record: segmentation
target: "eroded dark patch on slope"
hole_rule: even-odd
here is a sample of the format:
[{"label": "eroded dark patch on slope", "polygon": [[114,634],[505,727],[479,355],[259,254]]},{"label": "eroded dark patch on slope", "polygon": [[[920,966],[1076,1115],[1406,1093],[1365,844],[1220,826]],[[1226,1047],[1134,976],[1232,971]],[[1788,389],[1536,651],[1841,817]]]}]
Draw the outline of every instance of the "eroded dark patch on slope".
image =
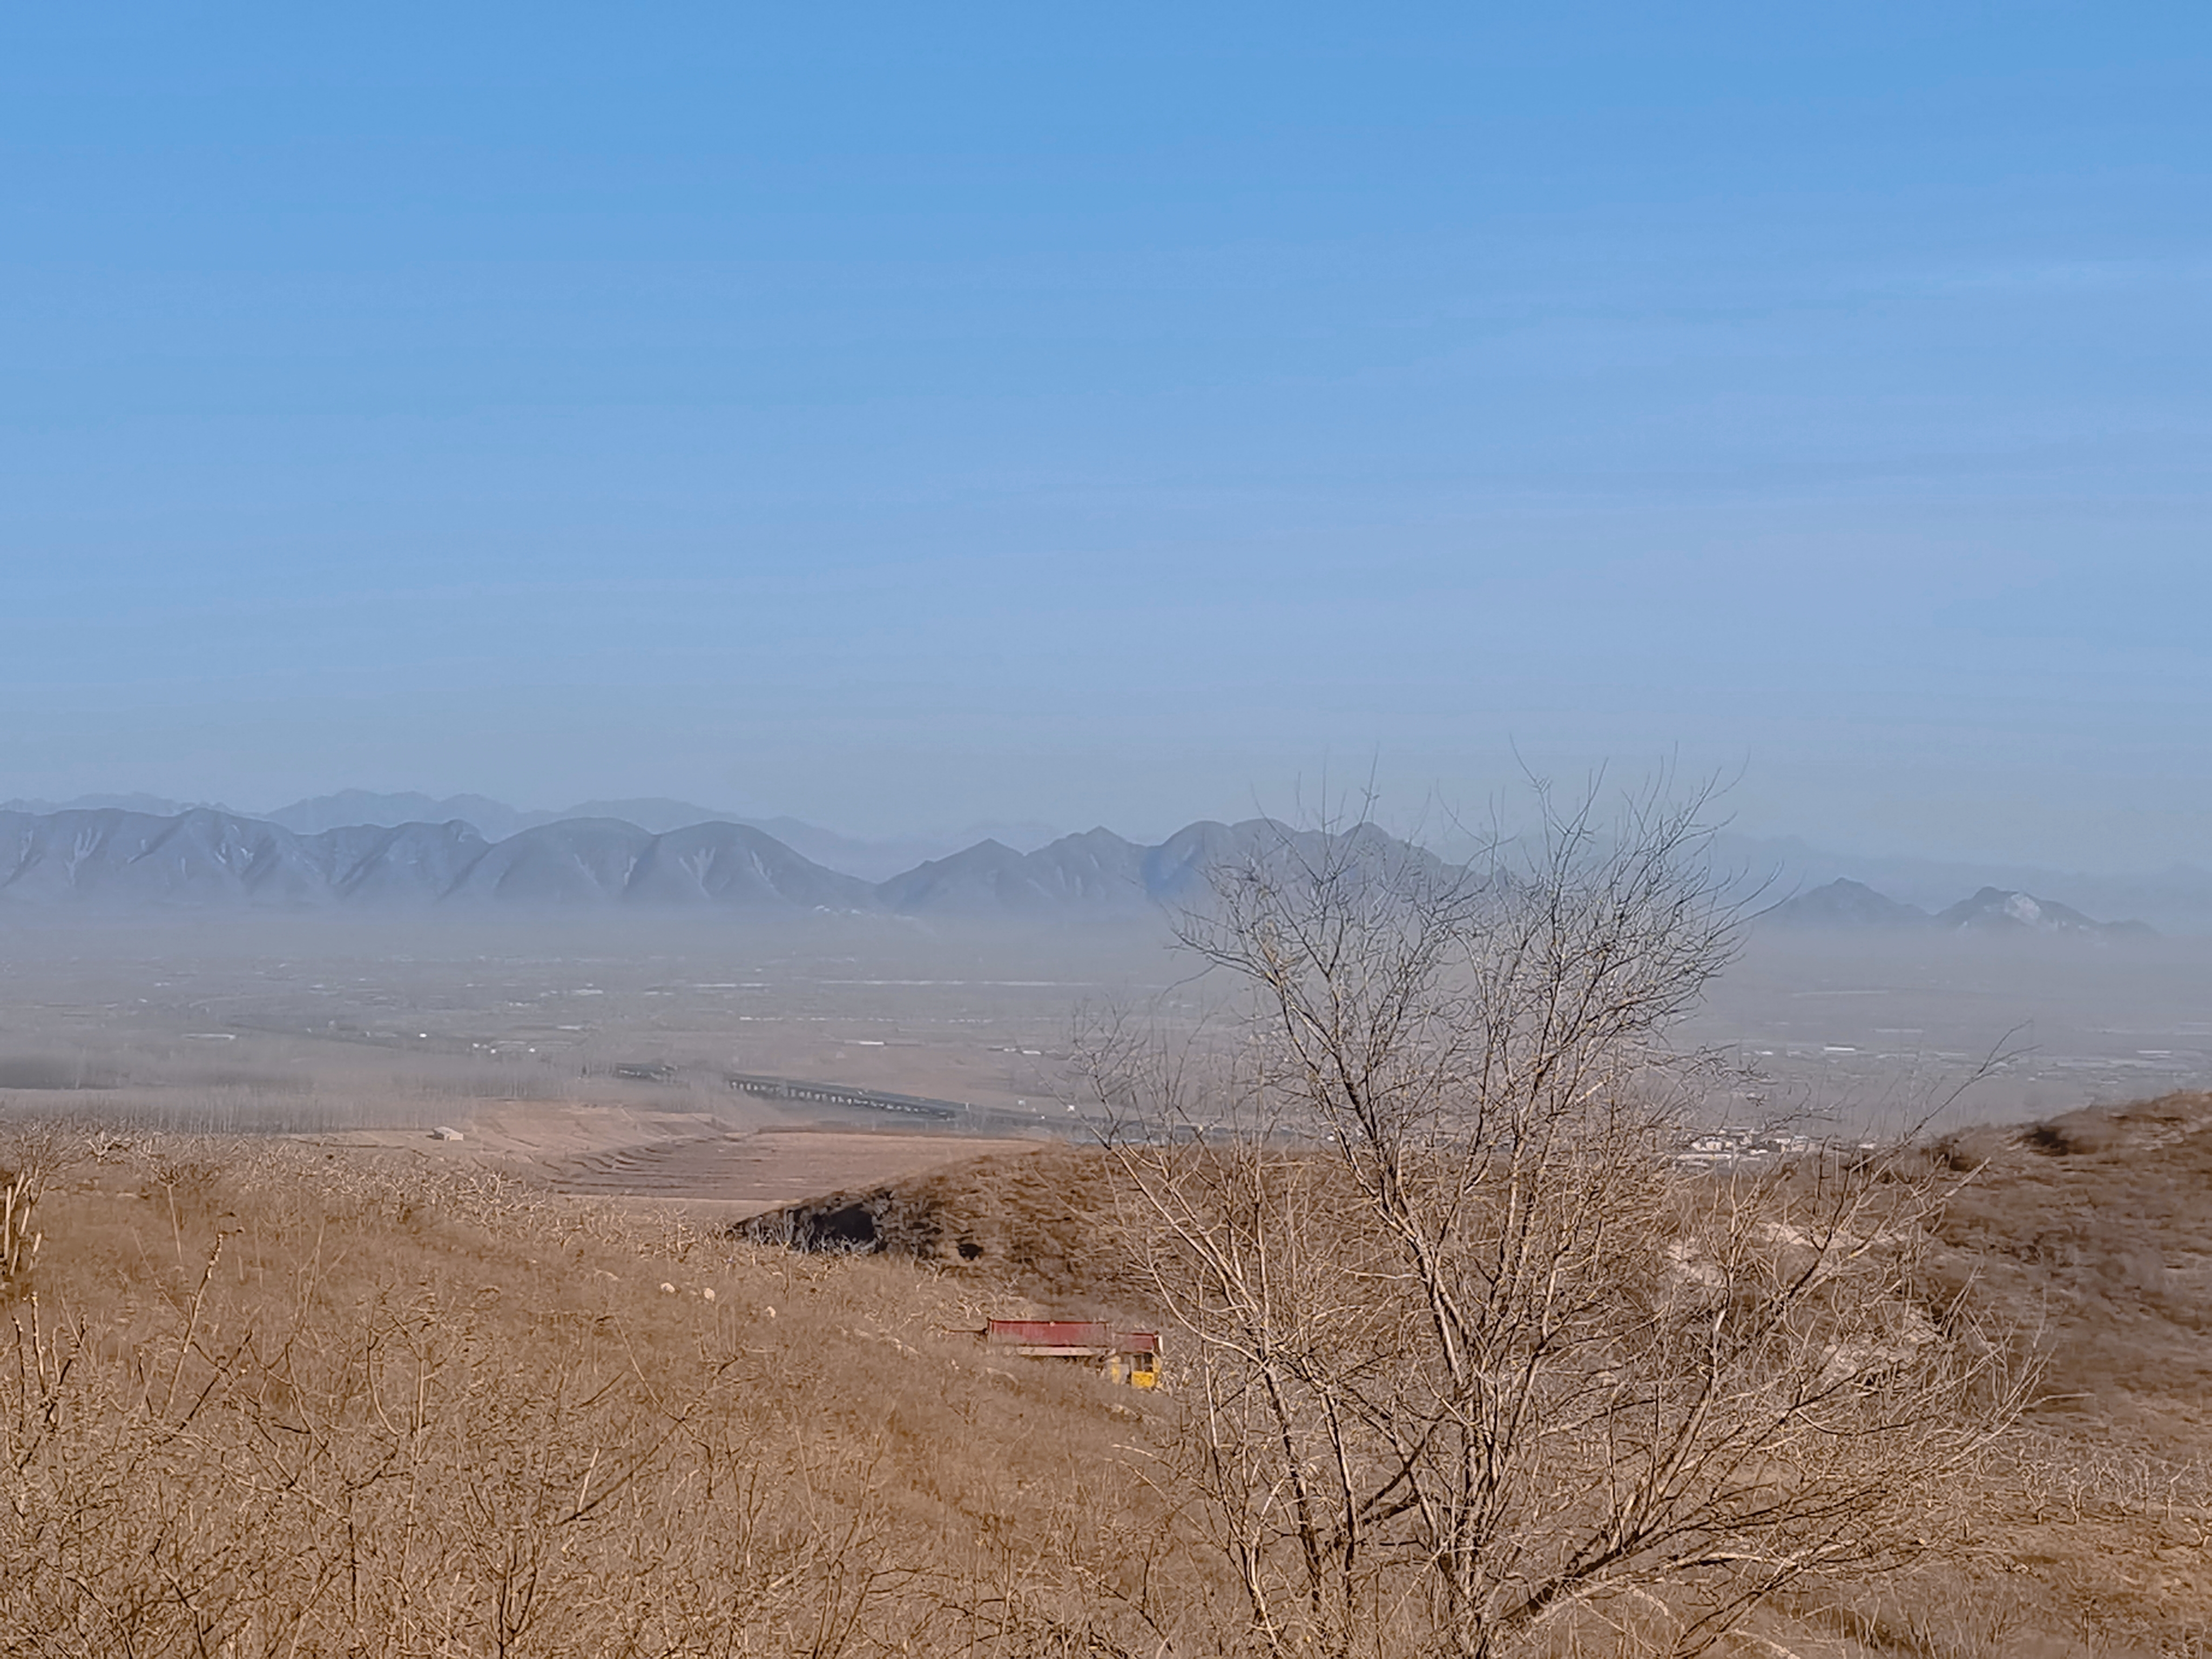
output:
[{"label": "eroded dark patch on slope", "polygon": [[900,1255],[975,1275],[1018,1283],[1034,1294],[1077,1296],[1127,1295],[1136,1284],[1135,1269],[1109,1158],[1097,1149],[1048,1148],[1032,1152],[996,1155],[870,1188],[826,1194],[734,1224],[732,1231],[754,1241],[815,1251],[859,1250]]}]

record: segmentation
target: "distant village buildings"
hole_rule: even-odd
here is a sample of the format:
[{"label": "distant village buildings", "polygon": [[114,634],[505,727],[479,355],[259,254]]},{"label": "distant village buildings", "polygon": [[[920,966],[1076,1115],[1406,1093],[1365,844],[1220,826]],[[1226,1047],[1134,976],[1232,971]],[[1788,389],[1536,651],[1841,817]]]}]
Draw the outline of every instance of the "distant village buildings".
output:
[{"label": "distant village buildings", "polygon": [[1811,1146],[1811,1139],[1804,1134],[1782,1133],[1739,1124],[1696,1133],[1675,1155],[1677,1163],[1692,1167],[1728,1167],[1741,1163],[1783,1158],[1802,1152]]}]

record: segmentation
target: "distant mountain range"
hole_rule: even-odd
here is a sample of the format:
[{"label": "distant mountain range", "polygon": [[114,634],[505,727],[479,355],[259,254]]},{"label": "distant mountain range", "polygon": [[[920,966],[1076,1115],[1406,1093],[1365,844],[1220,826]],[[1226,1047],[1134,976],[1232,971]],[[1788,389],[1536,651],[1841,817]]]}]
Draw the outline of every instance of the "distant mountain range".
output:
[{"label": "distant mountain range", "polygon": [[417,792],[383,793],[350,789],[295,802],[265,813],[242,813],[217,803],[178,801],[146,794],[86,796],[65,802],[21,799],[0,803],[0,811],[46,816],[64,811],[116,809],[155,817],[173,817],[200,807],[272,823],[304,836],[342,829],[464,823],[488,842],[500,842],[526,830],[570,819],[614,818],[659,835],[711,822],[735,823],[763,830],[801,855],[842,873],[876,883],[990,838],[1029,852],[1052,842],[1060,832],[1043,823],[981,823],[948,833],[872,840],[846,836],[791,817],[755,818],[665,797],[586,801],[558,811],[522,810],[481,795],[462,794],[438,798]]},{"label": "distant mountain range", "polygon": [[2185,864],[2133,873],[2100,873],[1996,862],[1968,863],[1903,856],[1841,854],[1812,846],[1796,837],[1755,838],[1726,831],[1716,839],[1715,855],[1723,866],[1741,873],[1741,890],[1806,893],[1844,878],[1934,915],[1952,902],[1958,894],[1985,888],[2036,895],[2039,903],[2056,902],[2087,915],[2136,916],[2166,933],[2212,936],[2212,869]]},{"label": "distant mountain range", "polygon": [[[1026,854],[991,839],[875,883],[829,868],[751,824],[707,821],[659,832],[617,817],[579,817],[538,824],[493,842],[465,820],[342,825],[309,832],[205,806],[164,815],[109,807],[36,813],[0,810],[0,909],[67,905],[421,911],[428,908],[635,907],[781,913],[880,913],[921,917],[1103,919],[1136,916],[1195,896],[1215,864],[1290,844],[1310,851],[1319,837],[1263,821],[1194,823],[1155,847],[1135,844],[1102,829],[1061,838]],[[1370,831],[1372,854],[1434,860],[1378,831]]]},{"label": "distant mountain range", "polygon": [[[558,811],[521,811],[480,795],[459,795],[437,799],[417,793],[386,793],[348,790],[292,804],[259,817],[298,833],[310,835],[355,825],[399,826],[410,823],[465,822],[488,841],[501,842],[526,830],[567,820],[599,818],[621,820],[659,835],[709,823],[731,823],[763,830],[800,854],[836,871],[875,883],[931,859],[942,857],[990,837],[1029,851],[1051,842],[1058,832],[1041,824],[980,823],[946,836],[906,836],[878,842],[845,836],[787,816],[757,819],[665,797],[588,800]],[[122,800],[96,805],[131,805]]]},{"label": "distant mountain range", "polygon": [[2139,921],[2101,923],[2069,907],[2018,890],[1989,886],[1936,914],[1887,896],[1854,879],[1839,878],[1767,908],[1758,917],[1763,923],[1798,928],[1917,929],[1954,933],[2005,935],[2034,933],[2092,938],[2155,937],[2155,931]]},{"label": "distant mountain range", "polygon": [[[565,814],[522,812],[488,798],[342,792],[257,816],[142,795],[0,805],[0,908],[69,902],[369,908],[458,905],[636,904],[1030,918],[1133,916],[1194,896],[1213,865],[1287,833],[1266,821],[1194,823],[1157,843],[1135,842],[1102,829],[1055,838],[1042,825],[980,826],[966,843],[938,836],[863,842],[787,817],[736,820],[690,803],[661,799],[588,802]],[[2212,875],[2185,867],[2160,878],[2092,878],[2037,872],[2039,885],[1985,884],[1973,897],[1931,914],[1947,876],[1959,891],[1967,867],[1899,860],[1863,860],[1869,872],[1893,867],[1911,899],[1893,897],[1853,876],[1808,883],[1840,860],[1798,843],[1724,838],[1717,851],[1743,892],[1785,879],[1802,890],[1760,915],[1771,926],[2117,936],[2151,933],[2142,921],[2098,923],[2077,906],[2083,893],[2124,901],[2184,933],[2212,933]],[[2048,898],[2043,881],[2065,884],[2069,903]],[[1370,833],[1401,854],[1412,849],[1375,830]]]}]

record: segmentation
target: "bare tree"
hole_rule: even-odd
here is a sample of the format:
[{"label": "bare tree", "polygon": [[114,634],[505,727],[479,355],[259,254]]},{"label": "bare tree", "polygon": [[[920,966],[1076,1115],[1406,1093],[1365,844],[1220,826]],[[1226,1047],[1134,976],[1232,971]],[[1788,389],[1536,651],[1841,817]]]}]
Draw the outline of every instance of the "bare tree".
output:
[{"label": "bare tree", "polygon": [[1701,799],[1672,805],[1654,790],[1601,825],[1588,800],[1475,866],[1452,870],[1358,823],[1282,837],[1218,878],[1215,905],[1183,919],[1183,945],[1243,988],[1231,1038],[1180,1049],[1109,1036],[1091,1051],[1158,1297],[1190,1339],[1191,1492],[1243,1589],[1249,1644],[1266,1653],[1490,1656],[1632,1620],[1680,1652],[1706,1645],[1760,1597],[1802,1575],[1865,1569],[1917,1548],[1931,1497],[2017,1407],[2017,1382],[1954,1308],[1923,1304],[1918,1261],[1942,1182],[1884,1154],[1823,1152],[1763,1172],[1689,1172],[1673,1156],[1678,1108],[1697,1063],[1668,1039],[1734,951],[1737,919],[1708,866]]},{"label": "bare tree", "polygon": [[0,1304],[27,1291],[43,1237],[34,1225],[39,1204],[55,1170],[64,1160],[65,1133],[62,1126],[50,1122],[15,1122],[0,1126]]}]

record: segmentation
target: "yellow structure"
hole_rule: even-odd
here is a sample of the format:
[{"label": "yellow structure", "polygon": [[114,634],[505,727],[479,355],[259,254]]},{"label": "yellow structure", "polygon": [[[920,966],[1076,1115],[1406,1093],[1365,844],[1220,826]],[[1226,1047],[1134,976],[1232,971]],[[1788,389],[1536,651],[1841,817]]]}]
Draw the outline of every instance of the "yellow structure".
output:
[{"label": "yellow structure", "polygon": [[991,1319],[984,1334],[987,1342],[1027,1358],[1085,1360],[1102,1363],[1106,1376],[1111,1382],[1149,1390],[1159,1386],[1160,1339],[1157,1331],[1117,1331],[1103,1322]]},{"label": "yellow structure", "polygon": [[1158,1383],[1158,1354],[1154,1351],[1128,1352],[1116,1352],[1108,1355],[1107,1374],[1110,1381],[1144,1389],[1155,1389]]}]

